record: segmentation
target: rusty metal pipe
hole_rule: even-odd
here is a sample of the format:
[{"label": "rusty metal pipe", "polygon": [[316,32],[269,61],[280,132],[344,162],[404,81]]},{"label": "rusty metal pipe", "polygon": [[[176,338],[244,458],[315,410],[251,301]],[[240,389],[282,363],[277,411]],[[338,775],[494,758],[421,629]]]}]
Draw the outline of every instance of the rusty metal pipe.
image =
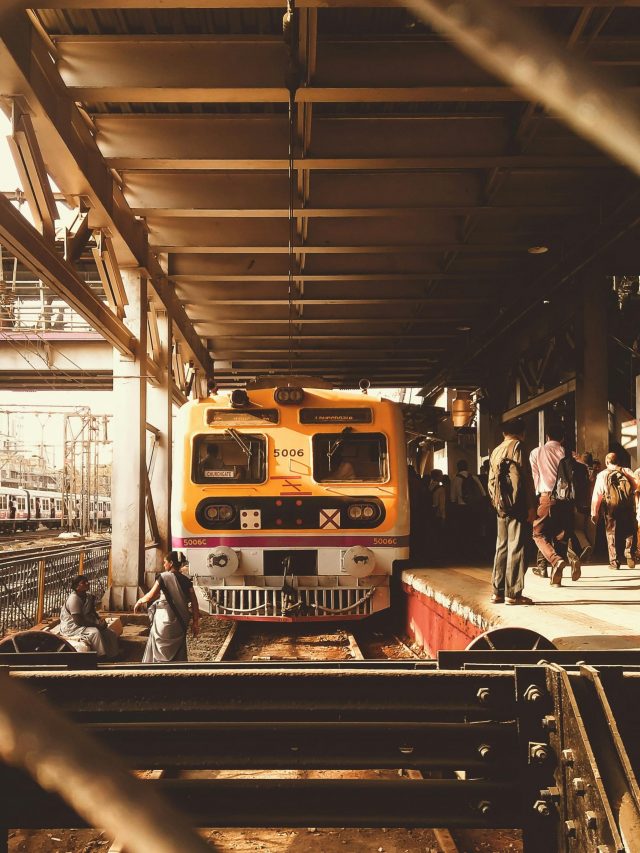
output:
[{"label": "rusty metal pipe", "polygon": [[453,41],[478,64],[503,79],[535,102],[540,102],[578,133],[640,175],[640,116],[636,107],[618,88],[585,60],[567,51],[566,47],[549,34],[523,10],[514,8],[505,0],[403,0],[402,4]]},{"label": "rusty metal pipe", "polygon": [[148,785],[128,773],[118,759],[53,709],[40,697],[3,672],[0,676],[0,759],[9,765],[26,770],[43,789],[58,794],[86,821],[105,830],[118,840],[129,853],[211,853],[212,847],[196,834],[182,816]]}]

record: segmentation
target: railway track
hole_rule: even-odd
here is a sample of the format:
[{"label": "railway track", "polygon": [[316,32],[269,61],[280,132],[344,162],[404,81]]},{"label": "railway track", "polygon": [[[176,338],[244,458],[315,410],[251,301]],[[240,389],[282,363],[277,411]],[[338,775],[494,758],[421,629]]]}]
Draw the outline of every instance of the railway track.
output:
[{"label": "railway track", "polygon": [[[69,540],[57,540],[53,543],[48,543],[31,547],[24,547],[13,549],[6,549],[0,550],[0,566],[6,565],[19,559],[27,559],[35,556],[42,558],[65,552],[76,550],[81,547],[98,547],[110,544],[110,539],[96,539],[94,540],[78,538]],[[28,540],[35,538],[31,535],[24,538]],[[48,537],[42,537],[44,540]]]},{"label": "railway track", "polygon": [[327,630],[327,626],[296,625],[284,627],[280,624],[274,625],[245,622],[232,622],[227,635],[215,658],[217,662],[226,661],[257,662],[262,661],[347,661],[420,659],[418,655],[389,629],[360,627],[354,631],[350,626],[341,626]]}]

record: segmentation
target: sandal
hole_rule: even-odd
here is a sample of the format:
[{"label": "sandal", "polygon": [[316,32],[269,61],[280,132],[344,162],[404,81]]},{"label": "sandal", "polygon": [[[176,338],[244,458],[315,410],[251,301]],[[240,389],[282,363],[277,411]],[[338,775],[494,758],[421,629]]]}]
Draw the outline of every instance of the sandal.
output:
[{"label": "sandal", "polygon": [[499,604],[504,603],[505,599],[503,595],[497,593],[493,593],[491,596],[491,602],[495,604]]},{"label": "sandal", "polygon": [[532,605],[534,602],[529,598],[523,595],[518,595],[516,598],[506,597],[504,602],[508,605]]}]

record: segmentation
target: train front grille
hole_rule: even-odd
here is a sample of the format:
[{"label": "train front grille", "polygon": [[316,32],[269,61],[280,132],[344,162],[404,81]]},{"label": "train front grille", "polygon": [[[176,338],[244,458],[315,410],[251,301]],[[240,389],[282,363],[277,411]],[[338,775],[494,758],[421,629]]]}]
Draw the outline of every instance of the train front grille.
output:
[{"label": "train front grille", "polygon": [[272,588],[242,587],[244,588],[208,588],[207,595],[211,614],[221,616],[270,617],[294,617],[367,616],[373,614],[373,588],[362,587],[354,588],[345,587],[333,588],[300,588],[288,590]]}]

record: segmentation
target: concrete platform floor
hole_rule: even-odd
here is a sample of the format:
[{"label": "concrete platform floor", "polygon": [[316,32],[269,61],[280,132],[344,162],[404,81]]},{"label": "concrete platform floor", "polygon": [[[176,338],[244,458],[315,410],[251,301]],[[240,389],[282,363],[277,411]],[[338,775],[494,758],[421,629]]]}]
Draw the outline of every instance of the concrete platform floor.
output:
[{"label": "concrete platform floor", "polygon": [[538,577],[528,570],[523,593],[536,603],[531,606],[517,606],[495,605],[490,602],[491,588],[491,569],[487,567],[459,567],[413,569],[403,572],[404,589],[410,588],[410,594],[431,599],[440,613],[446,611],[460,624],[467,624],[471,637],[490,628],[517,626],[533,629],[548,638],[560,649],[640,649],[640,569],[611,570],[605,565],[588,565],[583,567],[581,579],[573,584],[568,568],[561,589],[551,587],[549,581]]}]

